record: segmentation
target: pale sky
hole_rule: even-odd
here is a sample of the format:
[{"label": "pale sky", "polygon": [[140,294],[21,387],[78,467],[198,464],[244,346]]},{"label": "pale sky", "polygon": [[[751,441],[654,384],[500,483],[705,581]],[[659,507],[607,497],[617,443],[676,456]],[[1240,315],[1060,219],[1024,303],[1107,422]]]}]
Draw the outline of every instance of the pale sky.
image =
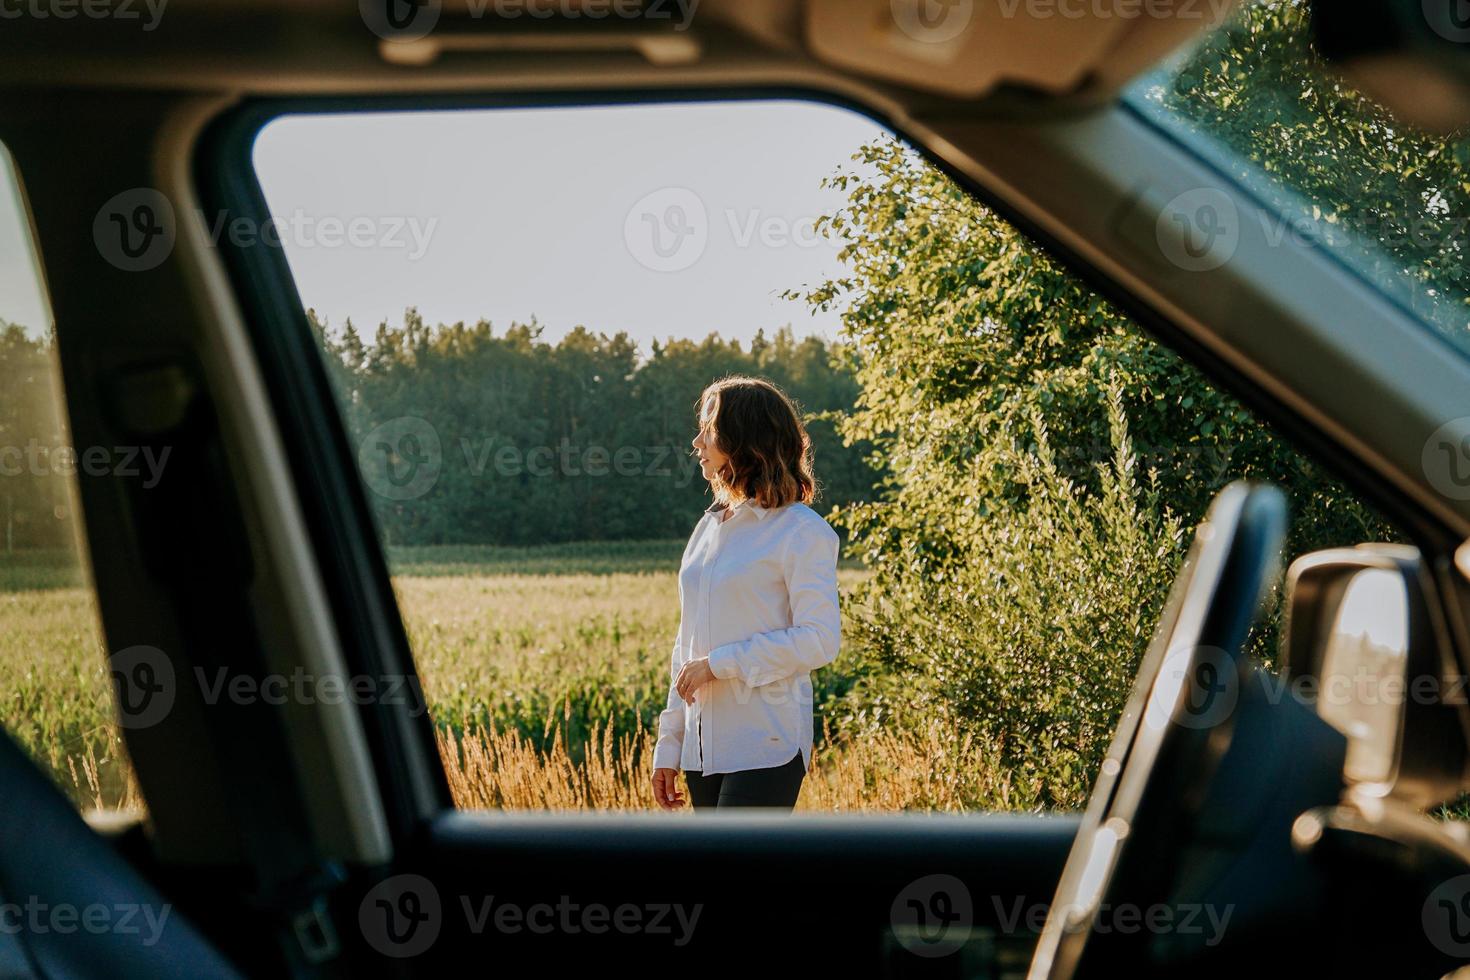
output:
[{"label": "pale sky", "polygon": [[[843,195],[818,186],[862,144],[883,131],[877,123],[846,110],[794,100],[623,107],[451,111],[291,117],[267,126],[254,148],[257,170],[304,301],[339,328],[349,315],[367,337],[383,318],[398,326],[406,307],[416,305],[429,323],[490,319],[499,331],[535,316],[552,342],[578,324],[610,335],[625,329],[647,354],[649,340],[719,334],[743,340],[790,322],[797,334],[837,335],[837,313],[813,316],[804,304],[779,299],[781,290],[819,282],[840,270],[836,245],[814,234],[812,219],[841,205]],[[8,166],[0,192],[0,318],[40,331],[50,321],[26,245]]]},{"label": "pale sky", "polygon": [[18,188],[14,178],[13,164],[7,151],[0,145],[0,320],[24,326],[33,335],[44,333],[50,322],[51,316],[45,301],[31,247],[28,224],[23,222]]},{"label": "pale sky", "polygon": [[[820,282],[841,269],[835,244],[814,234],[813,219],[838,207],[844,196],[818,184],[882,129],[875,122],[845,110],[794,101],[599,108],[520,109],[305,117],[277,120],[262,133],[254,149],[258,172],[305,303],[339,327],[348,315],[366,335],[384,318],[398,326],[406,306],[416,305],[429,323],[490,319],[499,331],[535,316],[553,341],[578,324],[609,334],[625,329],[647,354],[649,340],[718,333],[743,340],[790,322],[797,333],[837,336],[836,313],[813,317],[805,304],[779,299],[782,289]],[[342,244],[315,230],[329,219],[357,223],[356,243]]]}]

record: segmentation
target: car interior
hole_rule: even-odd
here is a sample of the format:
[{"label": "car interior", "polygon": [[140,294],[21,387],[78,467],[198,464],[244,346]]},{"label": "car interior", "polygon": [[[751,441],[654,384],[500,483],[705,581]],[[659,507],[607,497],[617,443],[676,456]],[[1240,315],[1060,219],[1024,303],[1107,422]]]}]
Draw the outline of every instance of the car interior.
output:
[{"label": "car interior", "polygon": [[[148,813],[144,822],[82,818],[9,738],[0,738],[0,903],[128,904],[169,913],[150,943],[130,931],[0,930],[0,973],[13,977],[428,976],[504,962],[574,974],[673,967],[723,975],[826,971],[899,977],[1317,975],[1445,977],[1470,958],[1470,833],[1427,812],[1470,789],[1470,708],[1453,682],[1470,670],[1470,501],[1425,473],[1425,440],[1465,415],[1470,365],[1393,297],[1309,240],[1269,241],[1272,204],[1119,96],[1130,82],[1231,14],[1232,4],[1171,4],[1169,15],[1118,17],[1103,4],[1061,6],[1076,16],[1016,16],[1014,5],[964,0],[569,0],[545,5],[442,0],[197,0],[78,8],[39,2],[0,8],[0,139],[14,171],[54,321],[69,426],[77,445],[133,445],[171,453],[159,482],[78,476],[85,556],[121,697],[195,670],[417,677],[352,447],[282,251],[210,236],[210,215],[262,224],[270,211],[250,159],[256,135],[281,115],[795,99],[850,108],[891,129],[1404,528],[1413,545],[1368,543],[1281,561],[1291,515],[1269,483],[1232,482],[1196,530],[1084,813],[702,818],[675,831],[659,816],[455,811],[428,717],[399,702],[209,703],[189,684],[173,685],[165,717],[123,731]],[[1407,3],[1379,0],[1359,9],[1309,4],[1323,51],[1390,108],[1440,126],[1470,120],[1470,60]],[[667,930],[496,932],[475,909],[485,895],[525,905],[577,900],[661,910],[675,935],[686,908],[699,904],[697,927],[672,945]],[[1202,186],[1228,195],[1240,221],[1232,261],[1193,270],[1161,258],[1159,236],[1181,194]],[[1437,678],[1444,696],[1389,704],[1280,696],[1285,684],[1315,692],[1364,673],[1383,684]],[[1121,907],[1230,911],[1228,930],[1102,928]],[[959,915],[942,888],[915,899],[907,884],[943,874],[967,889],[963,936],[935,956],[919,955],[929,925]],[[1286,633],[1275,670],[1250,661],[1246,637],[1283,575]],[[934,20],[959,9],[965,22],[951,34]],[[173,242],[160,258],[146,254],[155,233]],[[124,255],[101,242],[120,228]],[[160,195],[141,212],[136,188]]]}]

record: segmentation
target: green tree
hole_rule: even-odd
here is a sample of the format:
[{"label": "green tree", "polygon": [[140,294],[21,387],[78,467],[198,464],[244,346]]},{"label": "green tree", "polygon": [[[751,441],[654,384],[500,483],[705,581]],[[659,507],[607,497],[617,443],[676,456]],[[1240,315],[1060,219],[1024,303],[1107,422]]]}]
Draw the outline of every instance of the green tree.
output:
[{"label": "green tree", "polygon": [[77,461],[62,416],[54,343],[52,337],[32,337],[24,328],[0,320],[0,556],[11,550],[70,547],[73,540],[71,482]]},{"label": "green tree", "polygon": [[820,337],[796,338],[789,327],[758,335],[748,348],[714,335],[655,343],[646,358],[624,332],[610,336],[578,326],[554,344],[544,341],[539,323],[513,324],[499,335],[488,322],[429,326],[410,308],[400,328],[381,323],[369,345],[349,322],[338,332],[307,311],[355,445],[366,446],[363,465],[376,465],[367,436],[383,423],[412,416],[429,422],[438,446],[439,476],[425,494],[406,501],[371,495],[384,538],[391,544],[526,544],[687,536],[709,499],[691,451],[698,395],[707,384],[726,373],[767,375],[788,390],[809,420],[822,492],[819,506],[871,499],[876,477],[864,460],[865,446],[843,444],[830,415],[851,408],[859,386]]},{"label": "green tree", "polygon": [[[851,549],[876,571],[853,606],[862,681],[834,713],[847,725],[889,725],[936,714],[992,746],[1020,798],[1042,806],[1078,806],[1085,796],[1190,535],[1218,488],[1237,477],[1269,480],[1288,492],[1293,522],[1288,553],[1394,535],[1384,522],[1195,370],[1142,331],[1008,224],[895,139],[880,139],[863,147],[828,183],[846,193],[846,205],[821,223],[843,241],[844,274],[798,295],[818,309],[842,309],[843,331],[835,350],[861,386],[854,409],[837,423],[842,438],[872,445],[874,465],[886,474],[879,499],[839,508],[833,517],[850,532]],[[1238,125],[1274,134],[1276,117],[1305,120],[1305,132],[1282,155],[1309,157],[1324,173],[1383,124],[1353,96],[1341,96],[1329,111],[1349,114],[1349,124],[1318,125],[1320,86],[1308,75],[1291,76],[1287,61],[1270,80],[1292,84],[1289,113],[1266,96],[1245,107],[1225,85],[1178,84],[1224,117],[1261,114]],[[1301,48],[1298,14],[1268,9],[1200,50],[1182,75],[1197,78],[1222,57],[1234,87],[1249,89],[1263,79],[1235,73],[1259,49],[1294,59]],[[1370,214],[1380,175],[1370,166],[1354,179],[1338,171],[1339,192]],[[1431,150],[1422,142],[1374,164],[1409,171]],[[1416,270],[1434,269],[1435,256],[1403,255]],[[1271,653],[1274,634],[1270,627],[1257,638],[1257,652]],[[1263,42],[1261,32],[1291,35]]]}]

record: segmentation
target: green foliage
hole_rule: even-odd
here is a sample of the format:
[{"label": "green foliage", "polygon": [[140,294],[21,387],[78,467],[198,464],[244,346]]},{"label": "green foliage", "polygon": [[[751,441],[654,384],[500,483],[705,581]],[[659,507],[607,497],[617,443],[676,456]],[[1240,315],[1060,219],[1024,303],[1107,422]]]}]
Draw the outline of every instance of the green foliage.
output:
[{"label": "green foliage", "polygon": [[[1180,521],[1162,508],[1156,480],[1142,481],[1130,445],[1120,391],[1114,386],[1106,393],[1113,458],[1096,466],[1097,492],[1088,494],[1061,471],[1043,420],[1035,419],[1036,444],[995,446],[996,462],[1007,465],[1027,497],[1023,509],[978,522],[962,543],[970,563],[937,570],[916,558],[908,568],[888,568],[887,586],[864,625],[865,657],[882,665],[880,694],[908,725],[925,716],[941,718],[946,729],[988,745],[1011,781],[1044,806],[1081,807],[1135,672],[1143,638],[1150,634],[1187,541]],[[849,694],[849,725],[873,702],[870,682]]]},{"label": "green foliage", "polygon": [[795,338],[787,326],[769,338],[762,330],[745,350],[738,341],[676,339],[654,345],[645,360],[624,332],[610,337],[578,327],[554,345],[541,340],[538,324],[514,325],[498,336],[487,322],[431,328],[411,309],[401,330],[381,324],[371,345],[364,344],[350,322],[336,335],[311,314],[355,444],[388,420],[416,416],[432,425],[440,446],[442,469],[431,490],[414,500],[373,499],[384,537],[392,545],[465,544],[513,545],[686,536],[710,500],[689,443],[695,434],[695,402],[706,384],[727,373],[763,374],[784,387],[807,415],[821,490],[820,503],[844,504],[872,497],[875,475],[864,463],[865,446],[842,444],[825,413],[851,408],[858,383],[831,356],[820,337]]},{"label": "green foliage", "polygon": [[[1293,522],[1287,553],[1397,536],[1384,522],[1189,365],[1149,337],[1018,232],[895,139],[866,144],[828,183],[848,194],[845,207],[822,223],[843,239],[846,274],[797,295],[818,308],[846,308],[836,355],[847,361],[862,387],[856,406],[837,423],[843,438],[872,444],[872,464],[886,474],[879,499],[841,508],[832,517],[850,532],[850,549],[874,569],[856,629],[867,674],[844,699],[846,724],[910,725],[935,712],[996,747],[1009,777],[1047,806],[1076,806],[1083,801],[1192,530],[1221,486],[1237,478],[1267,479],[1287,491]],[[1246,115],[1247,142],[1279,134],[1290,120],[1341,111],[1350,115],[1281,144],[1279,164],[1305,155],[1326,174],[1339,158],[1358,158],[1359,146],[1332,142],[1347,131],[1360,143],[1379,131],[1382,119],[1345,94],[1326,107],[1312,78],[1276,64],[1274,77],[1287,84],[1287,108],[1257,93],[1257,103],[1243,107],[1236,92],[1260,86],[1246,68],[1259,50],[1295,58],[1302,42],[1295,36],[1262,40],[1261,33],[1298,31],[1295,13],[1267,9],[1199,51],[1177,88],[1227,121]],[[1337,189],[1370,213],[1383,187],[1339,170]],[[1275,641],[1275,617],[1256,637],[1255,652],[1269,656]],[[1417,254],[1405,257],[1419,269],[1434,262]],[[1410,160],[1387,164],[1412,174]]]},{"label": "green foliage", "polygon": [[1218,158],[1234,177],[1254,188],[1284,214],[1273,235],[1308,230],[1313,239],[1333,249],[1415,313],[1462,345],[1470,338],[1470,269],[1465,261],[1466,215],[1470,213],[1470,134],[1432,135],[1410,128],[1335,76],[1310,44],[1306,3],[1277,1],[1250,4],[1224,28],[1207,36],[1176,71],[1161,70],[1139,87],[1139,103],[1171,128],[1183,127],[1200,146],[1218,142],[1229,150]]},{"label": "green foliage", "polygon": [[72,506],[67,478],[75,464],[60,413],[53,339],[32,337],[22,328],[0,319],[0,556],[13,549],[49,549],[69,547],[73,540]]}]

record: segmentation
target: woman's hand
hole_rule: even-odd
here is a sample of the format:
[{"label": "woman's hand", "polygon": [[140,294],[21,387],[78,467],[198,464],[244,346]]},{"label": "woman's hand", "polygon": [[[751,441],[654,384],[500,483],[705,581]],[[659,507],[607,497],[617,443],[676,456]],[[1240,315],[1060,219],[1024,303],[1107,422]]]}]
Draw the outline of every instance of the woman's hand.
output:
[{"label": "woman's hand", "polygon": [[677,782],[677,770],[670,768],[660,768],[654,770],[652,781],[654,797],[659,806],[666,810],[673,810],[683,806],[685,802],[683,795],[679,793]]},{"label": "woman's hand", "polygon": [[695,691],[705,684],[715,679],[709,664],[708,657],[692,659],[681,666],[675,682],[676,689],[680,697],[684,699],[686,703],[693,704]]}]

